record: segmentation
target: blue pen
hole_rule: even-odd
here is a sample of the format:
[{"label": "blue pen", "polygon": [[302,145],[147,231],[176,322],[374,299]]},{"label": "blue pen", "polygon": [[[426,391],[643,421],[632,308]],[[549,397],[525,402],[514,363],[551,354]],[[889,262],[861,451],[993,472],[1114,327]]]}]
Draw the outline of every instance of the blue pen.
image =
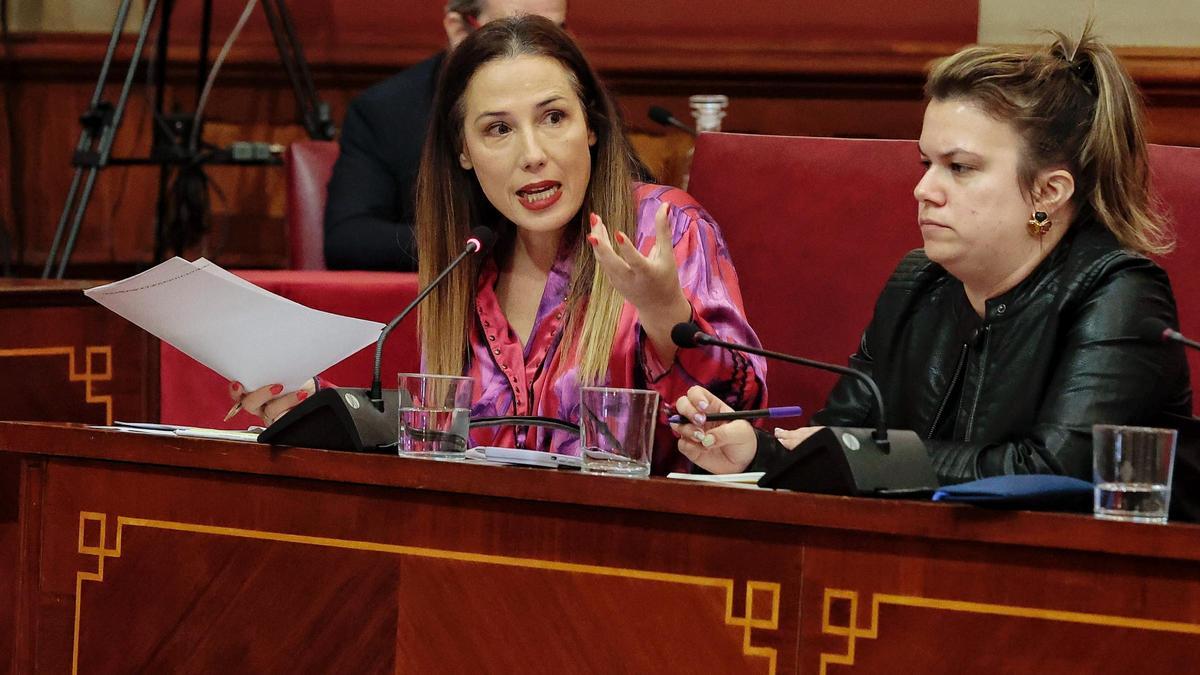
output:
[{"label": "blue pen", "polygon": [[[802,415],[802,408],[798,406],[769,407],[771,408],[708,414],[705,421],[723,421],[743,419],[786,417],[796,417]],[[676,413],[668,417],[668,422],[675,424],[687,422],[684,418]]]}]

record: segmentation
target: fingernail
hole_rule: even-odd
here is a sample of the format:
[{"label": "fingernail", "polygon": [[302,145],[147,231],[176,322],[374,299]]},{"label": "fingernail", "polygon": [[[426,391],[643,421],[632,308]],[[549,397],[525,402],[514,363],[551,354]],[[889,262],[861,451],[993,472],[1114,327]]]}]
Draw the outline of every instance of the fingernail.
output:
[{"label": "fingernail", "polygon": [[701,444],[705,447],[710,447],[715,444],[715,437],[711,434],[706,434],[701,441]]},{"label": "fingernail", "polygon": [[273,395],[280,395],[283,391],[283,385],[277,384],[271,387],[269,391]]},{"label": "fingernail", "polygon": [[706,400],[702,400],[697,404],[697,408],[705,412],[709,406],[709,402]]},{"label": "fingernail", "polygon": [[692,437],[695,441],[703,443],[703,441],[706,435],[703,431],[697,430],[692,433]]},{"label": "fingernail", "polygon": [[589,221],[592,228],[596,227],[600,222],[600,217],[596,213],[592,212],[589,216]]},{"label": "fingernail", "polygon": [[306,391],[298,391],[296,397],[298,401],[302,401],[306,399],[310,394]]},{"label": "fingernail", "polygon": [[693,423],[700,425],[704,424],[707,419],[705,413],[697,413],[692,416]]},{"label": "fingernail", "polygon": [[624,244],[626,241],[626,237],[621,232],[617,232],[615,236],[616,236],[616,239],[619,244]]},{"label": "fingernail", "polygon": [[777,427],[775,427],[773,432],[775,436],[780,436],[785,431],[781,428]]},{"label": "fingernail", "polygon": [[231,390],[236,393],[237,392],[241,391],[241,387],[240,383],[235,381],[231,383]]},{"label": "fingernail", "polygon": [[599,245],[598,244],[598,238],[594,235],[588,235],[587,238],[588,242],[593,246]]}]

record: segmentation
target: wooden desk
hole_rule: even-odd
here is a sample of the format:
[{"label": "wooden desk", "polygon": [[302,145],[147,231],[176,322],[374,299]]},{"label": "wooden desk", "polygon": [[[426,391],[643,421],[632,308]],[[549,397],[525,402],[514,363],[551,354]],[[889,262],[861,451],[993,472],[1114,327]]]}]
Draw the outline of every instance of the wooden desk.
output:
[{"label": "wooden desk", "polygon": [[0,634],[18,672],[398,672],[643,673],[1192,672],[1200,643],[1200,528],[1189,525],[1151,526],[1101,522],[1086,516],[993,511],[933,504],[774,493],[667,481],[594,477],[547,470],[491,467],[241,444],[128,435],[60,425],[0,423]]},{"label": "wooden desk", "polygon": [[82,290],[104,282],[69,280],[0,279],[0,420],[64,421],[107,424],[113,419],[158,420],[158,340],[83,295]]}]

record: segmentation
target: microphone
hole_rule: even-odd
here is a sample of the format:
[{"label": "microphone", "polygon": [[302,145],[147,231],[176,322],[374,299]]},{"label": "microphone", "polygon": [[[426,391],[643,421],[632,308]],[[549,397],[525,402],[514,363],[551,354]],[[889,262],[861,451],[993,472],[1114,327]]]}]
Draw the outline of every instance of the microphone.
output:
[{"label": "microphone", "polygon": [[381,366],[383,346],[387,338],[395,327],[416,307],[465,259],[472,254],[486,252],[495,242],[496,236],[494,231],[487,227],[479,226],[472,230],[472,236],[468,238],[462,252],[455,258],[394,318],[382,330],[376,344],[372,382],[368,398],[378,410],[383,411],[381,376]]},{"label": "microphone", "polygon": [[924,444],[913,430],[887,430],[884,400],[874,380],[864,373],[847,367],[722,340],[706,333],[693,323],[685,322],[674,325],[671,335],[673,341],[679,348],[692,348],[704,345],[753,354],[856,378],[870,389],[877,412],[877,423],[874,429],[827,427],[812,435],[770,468],[759,482],[759,486],[842,495],[921,494],[938,488],[938,481]]},{"label": "microphone", "polygon": [[444,279],[468,257],[488,250],[495,243],[496,235],[490,228],[480,226],[473,229],[462,251],[394,318],[382,329],[376,343],[371,385],[369,389],[331,387],[319,390],[277,420],[257,437],[259,442],[334,450],[377,452],[395,443],[397,434],[397,413],[403,402],[401,393],[394,389],[382,390],[381,369],[383,345],[393,329],[421,303]]},{"label": "microphone", "polygon": [[1163,320],[1153,317],[1146,317],[1137,325],[1138,338],[1153,342],[1166,342],[1170,341],[1177,342],[1193,349],[1200,349],[1200,342],[1189,339],[1179,332],[1173,329]]},{"label": "microphone", "polygon": [[671,126],[679,129],[694,137],[698,134],[694,129],[681,121],[665,108],[658,106],[651,106],[647,112],[651,120],[663,126]]}]

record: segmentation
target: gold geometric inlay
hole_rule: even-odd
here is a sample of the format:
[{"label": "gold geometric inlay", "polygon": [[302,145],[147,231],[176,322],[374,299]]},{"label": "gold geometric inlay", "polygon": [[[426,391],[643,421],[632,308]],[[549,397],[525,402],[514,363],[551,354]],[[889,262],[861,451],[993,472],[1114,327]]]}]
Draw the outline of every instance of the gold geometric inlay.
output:
[{"label": "gold geometric inlay", "polygon": [[[725,596],[724,624],[743,627],[743,654],[767,659],[768,675],[776,673],[777,652],[776,648],[755,646],[751,642],[752,630],[778,630],[781,586],[778,582],[748,581],[745,588],[745,616],[734,616],[735,581],[729,578],[709,577],[485,554],[322,537],[118,516],[113,548],[105,548],[107,514],[92,512],[80,512],[78,553],[97,556],[96,572],[77,571],[72,674],[78,673],[78,659],[82,588],[83,581],[104,581],[104,559],[121,557],[123,533],[126,526],[328,547],[434,559],[449,560],[522,568],[575,573],[682,584],[722,589]],[[94,545],[85,541],[89,522],[98,530],[98,540]],[[756,619],[755,610],[756,597],[764,594],[768,597],[757,600],[760,608],[769,607],[769,615]]]},{"label": "gold geometric inlay", "polygon": [[[855,665],[856,639],[877,639],[879,635],[879,609],[884,604],[939,610],[1053,621],[1194,635],[1200,635],[1200,624],[1166,621],[1090,613],[911,596],[877,593],[872,596],[870,623],[865,629],[857,626],[859,592],[850,590],[825,588],[822,617],[822,634],[847,637],[847,649],[845,654],[821,653],[820,658],[820,675],[826,675],[828,665]],[[848,626],[832,625],[830,618],[832,604],[836,600],[849,601]]]},{"label": "gold geometric inlay", "polygon": [[[85,347],[84,370],[81,372],[76,370],[76,348],[71,346],[34,348],[0,349],[0,357],[68,356],[69,382],[85,381],[85,402],[90,403],[103,403],[105,407],[105,425],[111,425],[113,400],[111,395],[97,395],[93,393],[93,382],[112,381],[112,349],[111,345]],[[102,371],[97,373],[93,367],[93,357],[101,357]]]}]

